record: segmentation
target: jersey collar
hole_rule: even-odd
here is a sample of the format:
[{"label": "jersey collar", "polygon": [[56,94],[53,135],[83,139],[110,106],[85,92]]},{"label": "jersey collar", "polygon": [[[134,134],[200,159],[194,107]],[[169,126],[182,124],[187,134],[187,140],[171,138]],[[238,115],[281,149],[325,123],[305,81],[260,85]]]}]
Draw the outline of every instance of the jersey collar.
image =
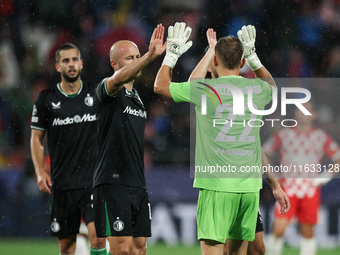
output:
[{"label": "jersey collar", "polygon": [[69,95],[62,91],[61,86],[60,88],[60,83],[57,84],[57,87],[60,92],[65,96],[69,98],[72,98],[80,94],[83,88],[83,84],[81,80],[80,83],[81,81],[81,86],[77,93],[75,94]]},{"label": "jersey collar", "polygon": [[136,92],[135,88],[132,88],[132,91],[128,91],[125,87],[125,95],[129,97],[132,97],[136,95],[137,94],[137,90]]},{"label": "jersey collar", "polygon": [[242,76],[236,75],[229,75],[227,76],[222,76],[218,78],[244,78]]},{"label": "jersey collar", "polygon": [[137,101],[140,105],[144,106],[144,105],[136,89],[134,88],[132,88],[132,91],[128,91],[125,87],[125,96],[126,96],[133,99],[133,100]]}]

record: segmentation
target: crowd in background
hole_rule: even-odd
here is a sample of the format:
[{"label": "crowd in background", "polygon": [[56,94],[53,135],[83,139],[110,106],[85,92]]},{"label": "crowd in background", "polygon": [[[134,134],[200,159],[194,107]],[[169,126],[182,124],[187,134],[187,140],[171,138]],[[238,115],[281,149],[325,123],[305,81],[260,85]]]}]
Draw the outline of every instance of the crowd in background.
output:
[{"label": "crowd in background", "polygon": [[[183,21],[194,29],[191,35],[193,47],[181,57],[173,73],[174,81],[185,81],[202,56],[207,43],[205,33],[208,27],[215,28],[218,37],[230,34],[235,35],[242,25],[252,24],[257,28],[256,50],[262,62],[274,77],[291,78],[295,77],[316,78],[340,77],[340,0],[323,0],[315,1],[292,0],[286,1],[255,0],[237,1],[203,0],[170,1],[142,0],[102,0],[50,1],[0,0],[0,169],[25,169],[25,163],[30,157],[29,143],[30,131],[30,120],[33,102],[40,91],[55,85],[61,79],[55,68],[54,52],[62,43],[71,42],[79,47],[84,61],[83,80],[94,85],[106,77],[112,75],[113,71],[109,63],[108,53],[112,44],[119,39],[133,40],[139,47],[141,54],[146,52],[152,31],[158,22],[167,27],[177,21]],[[148,115],[145,140],[145,163],[148,170],[155,166],[188,166],[190,156],[190,107],[186,104],[176,104],[169,100],[156,96],[153,92],[153,81],[163,58],[159,58],[143,70],[142,79],[137,82],[136,86],[147,109]],[[326,129],[336,140],[340,142],[339,113],[340,105],[338,84],[332,83],[325,85],[319,83],[315,85],[304,84],[306,88],[310,89],[319,114],[318,125]],[[252,75],[249,69],[244,69],[242,74],[246,76]],[[264,133],[268,135],[275,131],[264,128]]]}]

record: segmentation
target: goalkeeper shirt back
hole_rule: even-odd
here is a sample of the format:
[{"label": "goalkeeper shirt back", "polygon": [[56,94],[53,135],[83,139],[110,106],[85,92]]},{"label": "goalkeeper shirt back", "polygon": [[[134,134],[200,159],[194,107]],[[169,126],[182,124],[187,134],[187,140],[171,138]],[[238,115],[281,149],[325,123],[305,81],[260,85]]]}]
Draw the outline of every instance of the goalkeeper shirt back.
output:
[{"label": "goalkeeper shirt back", "polygon": [[[175,102],[189,102],[194,104],[196,113],[196,141],[195,164],[195,174],[194,187],[204,189],[219,191],[240,193],[257,192],[262,186],[260,129],[262,121],[262,116],[252,113],[248,106],[248,92],[252,90],[252,102],[255,109],[262,110],[271,101],[272,93],[271,85],[260,79],[247,79],[240,76],[225,76],[215,79],[204,79],[181,83],[171,83],[169,88],[171,95]],[[238,114],[237,111],[242,109],[242,105],[244,108],[244,114]]]}]

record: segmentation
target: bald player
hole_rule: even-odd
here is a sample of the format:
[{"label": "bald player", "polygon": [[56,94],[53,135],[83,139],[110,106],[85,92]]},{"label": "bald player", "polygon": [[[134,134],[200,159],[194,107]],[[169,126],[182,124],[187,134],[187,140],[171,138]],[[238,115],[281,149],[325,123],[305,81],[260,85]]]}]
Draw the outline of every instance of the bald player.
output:
[{"label": "bald player", "polygon": [[117,41],[110,49],[110,63],[114,71],[113,75],[105,79],[97,85],[94,101],[95,109],[97,116],[97,125],[99,145],[99,152],[96,164],[94,178],[94,206],[97,237],[106,237],[110,243],[110,255],[125,254],[142,255],[146,253],[146,239],[151,236],[151,216],[150,204],[144,176],[144,133],[147,114],[144,105],[139,96],[137,91],[133,86],[136,79],[141,76],[141,70],[165,51],[166,45],[163,45],[164,27],[160,24],[154,29],[149,46],[149,51],[141,57],[139,50],[136,44],[130,41]]}]

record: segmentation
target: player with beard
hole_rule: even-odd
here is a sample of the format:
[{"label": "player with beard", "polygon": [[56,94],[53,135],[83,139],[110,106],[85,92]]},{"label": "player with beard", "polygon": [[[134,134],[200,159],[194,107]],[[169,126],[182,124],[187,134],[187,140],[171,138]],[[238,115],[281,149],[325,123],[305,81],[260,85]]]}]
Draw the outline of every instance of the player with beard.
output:
[{"label": "player with beard", "polygon": [[[76,247],[76,236],[79,230],[82,215],[87,226],[91,245],[91,255],[106,255],[105,239],[96,237],[92,204],[92,188],[94,165],[98,150],[97,146],[96,123],[96,117],[93,105],[94,87],[82,82],[81,75],[83,64],[78,48],[72,44],[68,43],[61,46],[56,52],[56,69],[61,75],[61,82],[46,90],[40,92],[34,104],[31,125],[32,132],[31,137],[31,152],[37,178],[39,189],[43,192],[50,194],[51,222],[50,228],[51,234],[58,237],[60,254],[65,255],[74,255]],[[51,161],[51,176],[44,170],[44,146],[43,142],[46,131],[47,135],[48,149]]]}]

